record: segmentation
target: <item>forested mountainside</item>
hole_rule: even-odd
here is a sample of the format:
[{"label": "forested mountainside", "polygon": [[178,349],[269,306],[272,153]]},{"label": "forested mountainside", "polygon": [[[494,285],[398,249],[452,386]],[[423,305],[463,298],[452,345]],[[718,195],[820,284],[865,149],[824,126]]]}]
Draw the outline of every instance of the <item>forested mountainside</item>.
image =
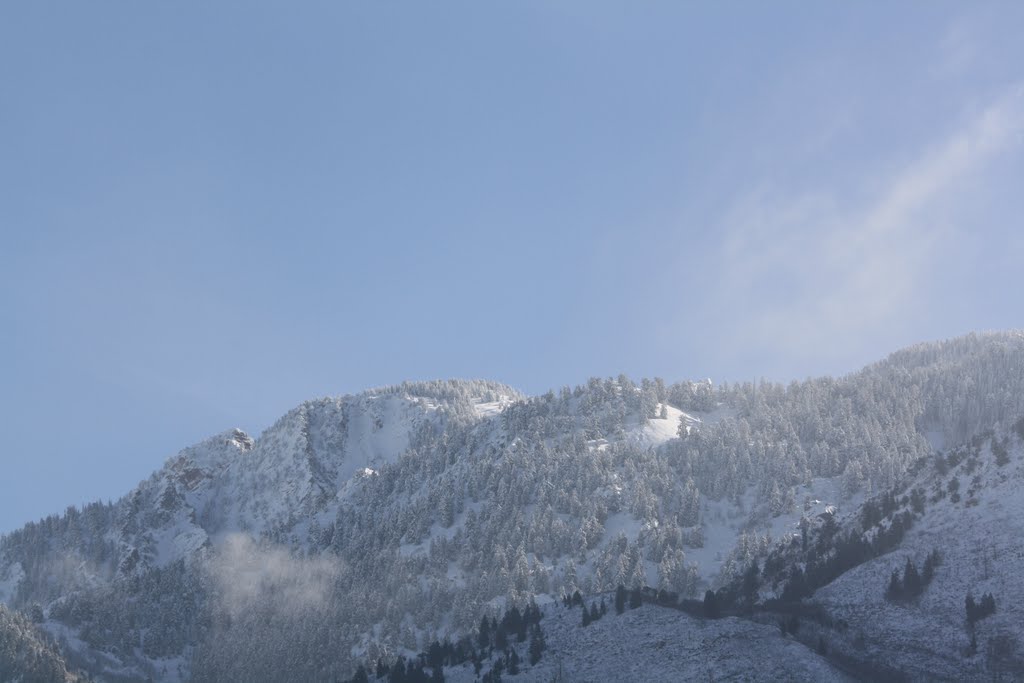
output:
[{"label": "forested mountainside", "polygon": [[688,597],[734,585],[756,561],[818,519],[858,512],[860,503],[897,486],[938,448],[1014,424],[1024,413],[1024,335],[1001,332],[909,348],[847,377],[811,379],[786,385],[603,379],[529,398],[494,382],[458,381],[401,384],[346,397],[311,400],[288,413],[256,439],[233,429],[184,450],[114,505],[96,503],[33,523],[0,539],[0,600],[20,610],[41,609],[44,628],[62,640],[70,657],[106,679],[237,680],[242,665],[268,680],[334,680],[352,675],[358,664],[418,653],[436,638],[476,632],[481,617],[535,599],[541,604],[578,591],[585,595],[642,584]]},{"label": "forested mountainside", "polygon": [[[27,617],[0,604],[0,681],[11,683],[86,683],[87,678],[71,670],[53,643],[48,640]],[[42,614],[37,614],[38,619],[42,620]]]}]

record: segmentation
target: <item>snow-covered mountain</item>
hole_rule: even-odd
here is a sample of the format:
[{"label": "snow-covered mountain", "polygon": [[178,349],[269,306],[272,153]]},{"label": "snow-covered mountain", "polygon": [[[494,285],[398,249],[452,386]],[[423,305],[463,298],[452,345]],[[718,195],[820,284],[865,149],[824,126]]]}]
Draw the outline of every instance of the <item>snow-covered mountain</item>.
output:
[{"label": "snow-covered mountain", "polygon": [[[1006,430],[1024,414],[1024,335],[1004,332],[909,348],[847,377],[782,385],[713,385],[707,381],[666,384],[660,380],[600,379],[530,398],[494,381],[454,381],[407,384],[303,403],[256,438],[232,429],[182,451],[114,505],[96,503],[36,522],[0,539],[0,601],[25,611],[40,606],[44,628],[64,643],[68,657],[107,680],[337,680],[351,675],[357,663],[419,653],[434,639],[473,633],[481,617],[535,599],[542,604],[577,591],[590,596],[622,586],[646,585],[698,599],[710,588],[728,596],[756,561],[764,576],[762,599],[781,595],[793,562],[806,569],[809,555],[791,557],[779,549],[800,546],[806,528],[813,548],[834,552],[817,534],[843,519],[861,519],[863,503],[905,484],[945,444],[966,443],[986,430]],[[744,619],[707,623],[671,609],[679,624],[667,627],[676,639],[706,628],[721,657],[742,640],[767,629],[766,647],[783,661],[792,644],[771,627]],[[949,520],[992,520],[999,513],[991,492],[1010,515],[1020,497],[1005,480],[962,481],[979,505],[949,509]],[[841,608],[843,583],[874,566],[888,578],[893,559],[880,555],[818,588],[812,599],[854,629],[855,609]],[[929,667],[899,666],[913,675],[973,674],[990,669]],[[912,544],[925,526],[919,523],[900,543]],[[916,546],[898,544],[886,552],[920,553]],[[665,660],[690,667],[678,648]],[[872,649],[870,633],[850,646]],[[962,561],[952,550],[943,566]]]}]

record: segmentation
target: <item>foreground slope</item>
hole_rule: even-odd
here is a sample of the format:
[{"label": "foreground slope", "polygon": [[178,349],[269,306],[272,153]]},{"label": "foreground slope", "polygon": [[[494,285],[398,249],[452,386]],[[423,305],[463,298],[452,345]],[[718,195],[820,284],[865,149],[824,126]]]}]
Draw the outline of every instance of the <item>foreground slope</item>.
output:
[{"label": "foreground slope", "polygon": [[[928,501],[897,549],[848,572],[814,596],[829,612],[846,621],[859,637],[865,656],[883,658],[916,680],[979,680],[1012,674],[1024,678],[1024,490],[1024,421],[1014,429],[981,438],[929,461],[920,475],[911,479],[904,491],[923,491]],[[893,570],[903,571],[908,560],[920,566],[934,549],[942,556],[931,582],[916,599],[886,600],[885,593]],[[993,594],[997,608],[993,615],[970,623],[964,606],[968,595],[979,602],[985,593]]]},{"label": "foreground slope", "polygon": [[0,604],[0,681],[7,683],[83,683],[85,679],[70,669],[62,656],[51,642],[45,639],[28,619]]},{"label": "foreground slope", "polygon": [[[812,530],[806,543],[798,537],[781,545],[761,561],[762,608],[752,615],[764,622],[802,617],[801,638],[810,643],[825,642],[832,656],[873,678],[920,681],[1024,679],[1024,577],[1020,569],[1024,554],[1024,423],[1021,419],[1013,426],[977,436],[969,443],[921,460],[896,487],[869,499],[853,513],[807,521]],[[994,613],[981,613],[980,606],[985,595],[992,596]],[[743,603],[740,587],[730,588],[736,602]],[[968,612],[968,599],[980,607]]]},{"label": "foreground slope", "polygon": [[[713,620],[695,618],[677,610],[650,604],[620,614],[610,613],[585,627],[580,624],[581,609],[549,606],[542,621],[547,647],[540,661],[534,666],[525,666],[516,681],[642,681],[654,683],[673,683],[677,681],[717,681],[724,680],[768,682],[794,681],[824,683],[852,680],[798,640],[782,637],[776,628],[733,617]],[[458,683],[475,681],[472,666],[445,669],[446,680]]]}]

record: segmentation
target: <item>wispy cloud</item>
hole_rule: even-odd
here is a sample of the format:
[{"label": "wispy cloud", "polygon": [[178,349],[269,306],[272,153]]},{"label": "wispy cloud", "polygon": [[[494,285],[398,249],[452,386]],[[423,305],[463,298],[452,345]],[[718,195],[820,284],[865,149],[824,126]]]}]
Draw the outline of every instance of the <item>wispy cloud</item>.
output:
[{"label": "wispy cloud", "polygon": [[339,565],[328,558],[315,557],[307,558],[295,557],[285,548],[263,544],[258,546],[247,534],[233,534],[227,538],[208,568],[218,590],[221,610],[234,617],[256,606],[278,612],[286,612],[293,615],[321,609],[328,604],[334,582],[339,572]]},{"label": "wispy cloud", "polygon": [[752,193],[737,203],[725,220],[721,286],[713,295],[714,305],[744,312],[743,345],[754,343],[770,353],[793,356],[836,357],[863,343],[864,337],[895,326],[927,304],[929,277],[934,266],[953,250],[958,228],[946,218],[955,208],[968,181],[984,173],[996,159],[1010,149],[1019,149],[1024,122],[1024,90],[1018,85],[1002,93],[950,135],[929,146],[907,164],[865,185],[876,189],[834,188],[822,192],[785,195],[767,188]]}]

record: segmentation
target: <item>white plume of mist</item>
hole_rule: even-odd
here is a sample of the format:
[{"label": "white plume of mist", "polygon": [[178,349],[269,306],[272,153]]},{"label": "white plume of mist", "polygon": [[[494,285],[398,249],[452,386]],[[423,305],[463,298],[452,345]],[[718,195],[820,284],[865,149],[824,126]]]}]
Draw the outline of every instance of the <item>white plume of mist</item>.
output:
[{"label": "white plume of mist", "polygon": [[279,611],[285,616],[326,609],[331,598],[333,586],[340,572],[339,558],[333,557],[296,557],[285,548],[256,542],[248,534],[237,533],[228,536],[209,563],[208,570],[216,586],[220,609],[233,618],[254,607]]}]

